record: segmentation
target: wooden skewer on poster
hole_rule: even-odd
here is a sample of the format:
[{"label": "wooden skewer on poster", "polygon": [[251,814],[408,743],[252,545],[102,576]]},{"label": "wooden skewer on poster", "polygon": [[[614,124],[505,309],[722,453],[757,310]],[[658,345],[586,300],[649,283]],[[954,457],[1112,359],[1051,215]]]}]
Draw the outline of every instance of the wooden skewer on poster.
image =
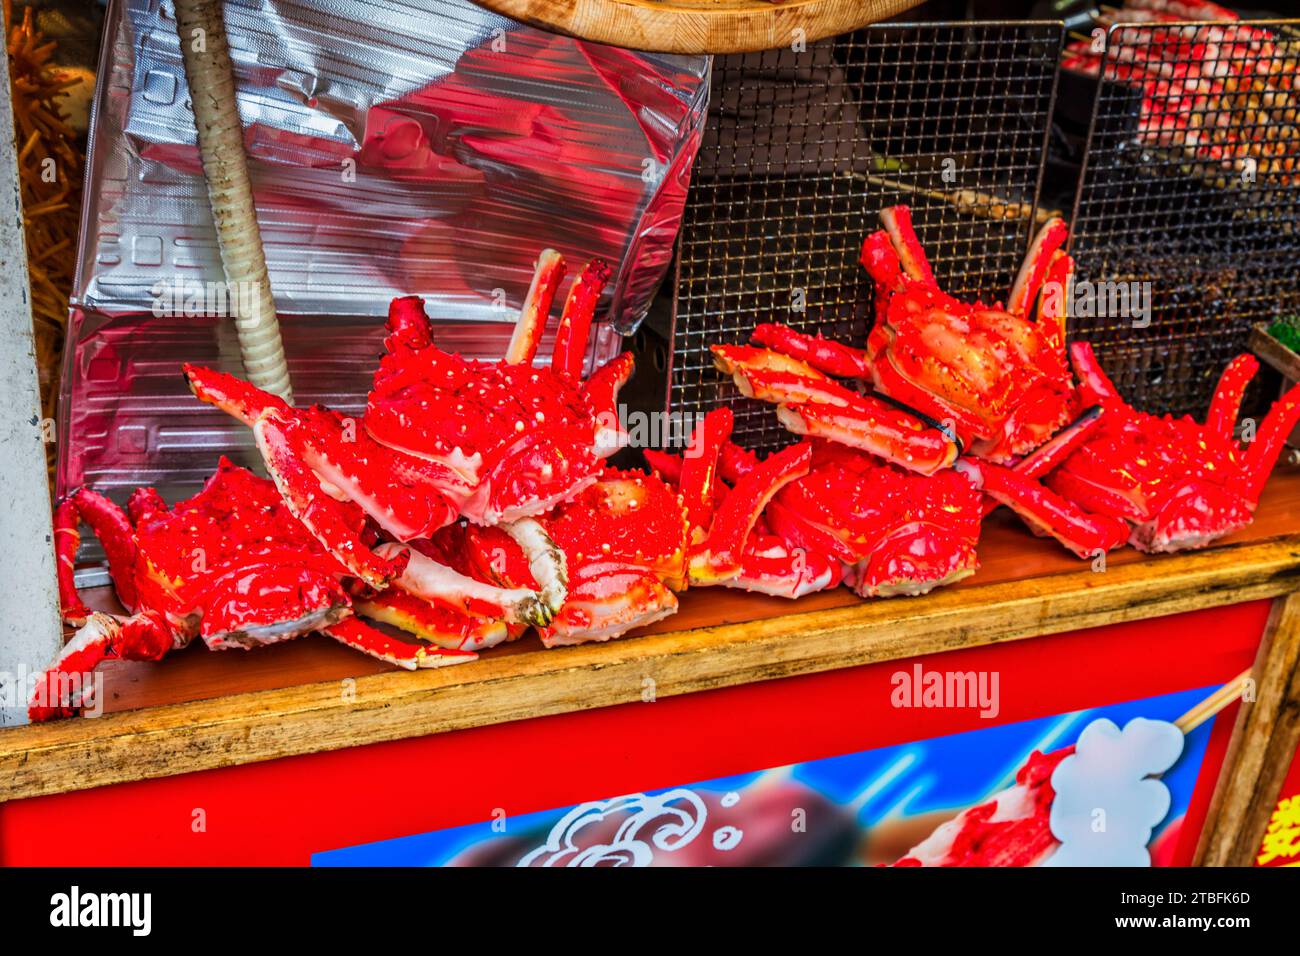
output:
[{"label": "wooden skewer on poster", "polygon": [[225,29],[222,0],[175,0],[176,22],[197,132],[197,139],[225,276],[227,280],[245,373],[253,384],[292,403],[292,392],[249,177],[231,59]]},{"label": "wooden skewer on poster", "polygon": [[1252,670],[1248,668],[1221,688],[1181,716],[1173,722],[1185,735],[1213,717],[1235,701],[1240,699],[1245,683],[1251,679]]}]

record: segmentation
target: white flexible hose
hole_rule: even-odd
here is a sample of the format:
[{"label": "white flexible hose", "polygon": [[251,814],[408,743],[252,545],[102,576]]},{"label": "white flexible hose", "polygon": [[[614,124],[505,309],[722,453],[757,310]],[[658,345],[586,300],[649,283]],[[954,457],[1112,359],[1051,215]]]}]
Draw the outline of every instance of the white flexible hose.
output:
[{"label": "white flexible hose", "polygon": [[245,372],[252,384],[292,402],[290,382],[251,189],[224,22],[222,0],[175,0],[177,27],[195,120],[200,153],[226,280],[229,285]]}]

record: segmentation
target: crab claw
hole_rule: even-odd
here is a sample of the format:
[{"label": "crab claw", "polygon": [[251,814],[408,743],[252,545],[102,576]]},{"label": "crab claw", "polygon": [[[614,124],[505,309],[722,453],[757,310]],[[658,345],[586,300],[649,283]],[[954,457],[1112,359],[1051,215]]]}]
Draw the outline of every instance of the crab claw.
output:
[{"label": "crab claw", "polygon": [[844,378],[870,379],[872,372],[865,352],[821,336],[807,335],[784,325],[773,323],[764,323],[755,327],[751,340],[759,345],[807,363],[822,373]]},{"label": "crab claw", "polygon": [[28,715],[33,722],[72,716],[95,703],[94,669],[102,660],[113,659],[158,661],[177,645],[172,631],[163,617],[155,612],[144,612],[125,619],[98,612],[88,613],[87,620],[62,649],[56,659],[38,680],[28,701]]}]

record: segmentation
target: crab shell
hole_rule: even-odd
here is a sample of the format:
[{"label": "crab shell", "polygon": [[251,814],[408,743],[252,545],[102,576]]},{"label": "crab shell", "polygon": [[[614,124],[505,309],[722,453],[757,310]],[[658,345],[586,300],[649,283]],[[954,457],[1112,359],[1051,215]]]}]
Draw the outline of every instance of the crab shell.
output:
[{"label": "crab shell", "polygon": [[[907,206],[897,206],[881,212],[885,228],[866,239],[861,260],[877,284],[877,319],[866,344],[875,390],[945,424],[970,451],[987,460],[1002,463],[1033,450],[1069,421],[1072,414],[1072,386],[1064,352],[1064,322],[1072,261],[1059,251],[1067,231],[1061,219],[1049,220],[1038,233],[1010,293],[1007,306],[964,303],[940,291],[913,229]],[[1037,322],[1028,314],[1046,287]]]},{"label": "crab shell", "polygon": [[[574,283],[564,310],[551,364],[534,368],[532,361],[550,303],[548,295],[530,292],[511,351],[500,361],[469,360],[436,347],[422,301],[416,297],[396,298],[390,307],[385,354],[376,373],[365,416],[365,430],[374,440],[401,455],[449,469],[474,490],[459,505],[459,514],[478,525],[493,525],[542,514],[597,480],[605,457],[620,446],[615,405],[616,391],[631,373],[631,356],[620,356],[585,383],[581,377],[592,316],[601,290],[611,274],[608,266],[595,259]],[[564,264],[558,255],[543,253],[534,285],[553,294]]]},{"label": "crab shell", "polygon": [[[406,668],[437,666],[475,659],[473,653],[441,650],[394,639],[356,619],[345,580],[350,573],[292,513],[275,485],[222,458],[218,469],[198,494],[169,508],[153,488],[134,491],[125,513],[106,497],[83,487],[61,502],[56,510],[54,527],[62,619],[79,628],[35,686],[28,714],[34,721],[70,716],[89,704],[93,689],[84,685],[82,678],[107,658],[156,661],[199,636],[210,649],[250,648],[288,640],[318,630],[359,651]],[[90,611],[77,595],[74,570],[82,521],[90,525],[106,549],[115,590],[129,617]],[[405,555],[390,562],[396,572],[405,567]],[[76,697],[63,694],[73,677]],[[478,621],[462,620],[460,626],[478,627]]]},{"label": "crab shell", "polygon": [[1075,343],[1070,349],[1084,393],[1105,405],[1100,426],[1089,440],[1060,463],[1046,478],[1047,486],[1092,512],[1120,517],[1132,525],[1128,543],[1145,552],[1164,552],[1198,548],[1250,524],[1260,493],[1286,439],[1300,419],[1300,386],[1295,386],[1273,406],[1244,449],[1233,436],[1242,396],[1259,363],[1250,355],[1239,356],[1224,371],[1204,425],[1188,417],[1157,417],[1136,411],[1123,401],[1100,367],[1088,343]]},{"label": "crab shell", "polygon": [[[548,534],[565,555],[569,586],[567,598],[550,626],[537,628],[543,644],[548,647],[609,639],[673,614],[679,605],[673,591],[684,589],[686,576],[686,518],[678,495],[656,476],[637,472],[607,470],[594,482],[541,520]],[[535,575],[519,545],[498,528],[480,528],[466,527],[465,553],[482,576],[506,587],[536,587]]]},{"label": "crab shell", "polygon": [[168,509],[151,489],[134,492],[127,507],[135,528],[135,559],[129,571],[139,606],[161,613],[178,636],[200,636],[210,647],[250,646],[290,639],[348,615],[351,602],[340,580],[347,572],[290,513],[273,484],[222,458],[218,469],[198,493]]},{"label": "crab shell", "polygon": [[[961,475],[947,470],[927,479],[862,453],[826,442],[815,442],[811,471],[778,491],[764,513],[765,522],[783,539],[810,554],[826,555],[846,565],[845,582],[862,596],[918,595],[971,575],[978,567],[976,552],[982,515],[980,493]],[[727,472],[745,468],[747,455],[732,446],[727,457]]]}]

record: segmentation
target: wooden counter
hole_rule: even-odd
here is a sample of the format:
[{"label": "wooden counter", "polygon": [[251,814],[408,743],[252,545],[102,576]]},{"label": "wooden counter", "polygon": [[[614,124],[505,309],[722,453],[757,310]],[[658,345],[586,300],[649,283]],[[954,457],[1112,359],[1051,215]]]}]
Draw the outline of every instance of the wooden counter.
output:
[{"label": "wooden counter", "polygon": [[[1053,541],[1037,539],[1002,511],[987,520],[980,548],[981,570],[972,578],[923,598],[863,601],[842,588],[791,602],[719,588],[685,593],[678,615],[619,641],[546,651],[533,637],[486,653],[472,664],[410,673],[376,662],[319,636],[249,652],[211,652],[197,645],[158,664],[114,662],[104,665],[106,716],[0,730],[0,800],[35,796],[421,735],[672,695],[1160,616],[1300,592],[1300,468],[1279,468],[1264,495],[1254,525],[1201,552],[1147,557],[1128,549],[1109,555],[1103,572],[1073,558]],[[1283,690],[1290,675],[1278,675]]]}]

